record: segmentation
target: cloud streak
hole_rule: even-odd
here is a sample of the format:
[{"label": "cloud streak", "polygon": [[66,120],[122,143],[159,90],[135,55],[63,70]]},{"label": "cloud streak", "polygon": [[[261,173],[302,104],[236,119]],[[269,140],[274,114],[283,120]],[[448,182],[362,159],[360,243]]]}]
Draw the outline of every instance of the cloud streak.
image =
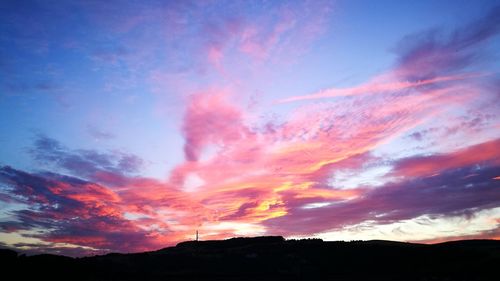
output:
[{"label": "cloud streak", "polygon": [[370,94],[389,93],[420,88],[427,85],[438,85],[443,83],[477,77],[483,75],[476,75],[473,74],[469,75],[462,75],[438,77],[430,79],[411,82],[407,81],[384,82],[382,81],[378,82],[377,80],[352,88],[336,89],[327,89],[311,95],[299,96],[292,97],[280,100],[278,103],[283,103],[307,100],[321,99],[339,97],[346,97]]}]

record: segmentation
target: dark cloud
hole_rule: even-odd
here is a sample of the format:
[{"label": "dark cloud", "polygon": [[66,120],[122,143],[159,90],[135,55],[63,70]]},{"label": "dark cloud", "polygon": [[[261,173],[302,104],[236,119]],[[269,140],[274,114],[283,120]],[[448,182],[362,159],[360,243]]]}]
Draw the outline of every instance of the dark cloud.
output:
[{"label": "dark cloud", "polygon": [[43,136],[37,136],[33,148],[29,150],[33,158],[39,162],[67,172],[93,181],[114,185],[119,185],[124,183],[128,177],[138,172],[143,163],[142,159],[134,155],[117,151],[104,153],[93,150],[73,150],[65,147],[56,140]]},{"label": "dark cloud", "polygon": [[30,230],[30,234],[21,234],[26,237],[38,238],[45,242],[54,243],[71,243],[77,245],[91,247],[107,251],[121,251],[145,249],[152,247],[147,238],[148,232],[139,228],[124,217],[120,203],[121,199],[118,194],[107,188],[91,182],[72,177],[52,173],[38,174],[28,173],[5,166],[0,168],[0,187],[8,192],[12,197],[17,197],[27,208],[10,212],[10,220],[2,222],[2,232],[10,232],[24,230]]},{"label": "dark cloud", "polygon": [[[379,224],[385,224],[418,217],[423,215],[440,216],[453,216],[462,215],[468,217],[481,210],[500,207],[500,181],[492,179],[499,176],[500,168],[498,164],[489,166],[473,164],[469,166],[452,168],[433,176],[413,178],[396,183],[392,182],[364,193],[360,198],[338,202],[333,202],[328,206],[320,208],[306,209],[302,207],[305,202],[296,201],[286,205],[291,207],[288,215],[264,222],[278,233],[297,234],[310,234],[328,230],[339,229],[347,225],[354,225],[366,221],[373,221]],[[425,161],[435,161],[432,159],[425,159]]]},{"label": "dark cloud", "polygon": [[100,140],[106,140],[110,139],[115,138],[115,135],[109,132],[95,126],[89,125],[86,128],[88,134],[94,138]]},{"label": "dark cloud", "polygon": [[436,127],[432,127],[430,128],[424,129],[413,133],[407,136],[415,140],[420,141],[421,141],[426,139],[430,137],[428,136],[434,134],[441,130],[440,128]]},{"label": "dark cloud", "polygon": [[472,165],[498,166],[500,163],[500,139],[496,139],[468,147],[464,149],[445,154],[441,154],[427,155],[415,157],[411,157],[400,159],[396,162],[391,174],[398,177],[424,177],[438,174],[442,171],[450,170],[457,168],[466,167]]},{"label": "dark cloud", "polygon": [[482,48],[482,44],[498,34],[500,30],[500,6],[493,9],[484,17],[476,21],[448,33],[437,29],[405,37],[396,48],[396,52],[399,56],[399,71],[405,78],[411,81],[424,80],[456,73],[470,66],[479,60],[484,59],[485,53]]}]

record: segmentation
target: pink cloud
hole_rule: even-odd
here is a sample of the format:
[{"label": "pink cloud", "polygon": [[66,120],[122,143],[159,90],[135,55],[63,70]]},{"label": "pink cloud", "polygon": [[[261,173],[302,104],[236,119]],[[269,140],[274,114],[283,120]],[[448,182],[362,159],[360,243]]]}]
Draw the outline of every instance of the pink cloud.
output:
[{"label": "pink cloud", "polygon": [[224,69],[224,63],[238,61],[252,61],[258,63],[273,61],[274,62],[289,62],[308,48],[311,44],[326,28],[328,19],[332,10],[332,4],[327,1],[316,1],[312,3],[302,3],[293,7],[286,4],[273,8],[269,13],[254,15],[250,17],[246,15],[233,15],[222,18],[207,18],[203,30],[203,37],[205,41],[202,45],[202,51],[206,56],[207,62],[224,76],[230,75]]},{"label": "pink cloud", "polygon": [[186,157],[189,161],[194,161],[198,160],[203,150],[208,144],[221,145],[228,145],[237,141],[243,138],[250,133],[243,125],[242,114],[240,110],[226,100],[227,93],[222,92],[216,92],[212,93],[198,94],[192,97],[187,107],[184,122],[183,130],[186,140],[185,149],[184,149]]},{"label": "pink cloud", "polygon": [[[184,125],[188,147],[195,148],[198,157],[189,158],[191,154],[187,153],[187,162],[179,166],[173,173],[173,179],[184,178],[189,174],[195,174],[202,178],[204,183],[193,196],[205,206],[216,211],[214,219],[220,221],[228,220],[250,222],[261,222],[281,217],[286,218],[288,214],[308,203],[329,202],[352,200],[364,195],[365,189],[339,190],[324,185],[334,169],[351,168],[355,162],[359,169],[363,162],[350,161],[368,152],[392,138],[412,128],[425,120],[427,115],[438,110],[445,103],[449,104],[452,91],[448,89],[432,89],[424,95],[400,97],[396,95],[391,97],[392,103],[386,106],[373,102],[356,108],[357,112],[361,112],[366,115],[359,119],[347,119],[348,123],[330,126],[335,117],[337,106],[306,106],[294,112],[284,124],[271,130],[261,130],[251,129],[242,107],[232,104],[227,93],[208,92],[194,96],[187,109]],[[200,159],[200,150],[211,144],[216,146],[217,153],[208,159]],[[458,98],[456,102],[460,104],[470,98],[472,95]],[[349,112],[349,107],[345,107],[340,113]]]},{"label": "pink cloud", "polygon": [[447,82],[455,81],[480,76],[476,74],[470,74],[466,75],[460,75],[437,77],[430,79],[411,82],[409,81],[399,81],[395,79],[393,82],[382,81],[387,79],[387,75],[364,84],[355,87],[339,89],[334,88],[325,90],[309,95],[292,97],[280,100],[278,103],[284,103],[297,101],[321,99],[337,97],[343,97],[372,94],[376,94],[414,89],[418,90],[419,87]]}]

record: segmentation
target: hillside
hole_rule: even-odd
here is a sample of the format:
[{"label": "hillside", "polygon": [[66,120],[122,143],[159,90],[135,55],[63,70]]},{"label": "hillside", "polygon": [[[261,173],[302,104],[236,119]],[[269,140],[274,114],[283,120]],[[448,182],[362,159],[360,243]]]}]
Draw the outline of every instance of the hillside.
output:
[{"label": "hillside", "polygon": [[431,245],[384,241],[325,242],[319,239],[287,240],[276,237],[236,238],[219,241],[192,241],[180,243],[174,247],[165,248],[157,251],[131,254],[109,254],[101,256],[74,258],[52,255],[23,256],[9,250],[0,250],[0,257],[4,274],[13,274],[21,279],[76,280],[308,280],[321,280],[497,280],[498,272],[496,268],[500,262],[500,241],[492,240],[464,240]]}]

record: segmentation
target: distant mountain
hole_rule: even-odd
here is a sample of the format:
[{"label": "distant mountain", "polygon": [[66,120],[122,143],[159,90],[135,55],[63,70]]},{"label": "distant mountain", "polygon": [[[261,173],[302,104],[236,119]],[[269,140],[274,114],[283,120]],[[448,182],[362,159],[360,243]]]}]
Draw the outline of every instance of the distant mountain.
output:
[{"label": "distant mountain", "polygon": [[498,268],[500,264],[500,240],[465,240],[429,245],[377,240],[345,242],[325,242],[319,239],[287,240],[278,236],[269,237],[239,238],[217,241],[190,241],[156,251],[131,254],[110,254],[99,256],[76,258],[53,255],[24,256],[10,250],[0,250],[0,262],[4,276],[15,276],[5,280],[183,280],[500,280]]}]

